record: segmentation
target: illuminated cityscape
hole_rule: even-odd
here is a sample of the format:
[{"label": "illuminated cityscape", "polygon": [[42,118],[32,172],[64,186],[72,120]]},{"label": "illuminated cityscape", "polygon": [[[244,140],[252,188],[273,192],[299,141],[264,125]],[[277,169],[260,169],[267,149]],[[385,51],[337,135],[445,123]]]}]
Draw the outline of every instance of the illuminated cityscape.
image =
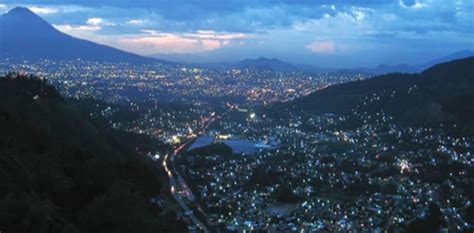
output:
[{"label": "illuminated cityscape", "polygon": [[173,2],[124,1],[96,3],[90,1],[43,4],[37,1],[0,1],[0,181],[0,232],[270,232],[474,232],[474,84],[473,3],[456,1],[455,7],[437,0],[314,3],[283,1],[229,1],[230,6],[212,1],[184,1]]}]

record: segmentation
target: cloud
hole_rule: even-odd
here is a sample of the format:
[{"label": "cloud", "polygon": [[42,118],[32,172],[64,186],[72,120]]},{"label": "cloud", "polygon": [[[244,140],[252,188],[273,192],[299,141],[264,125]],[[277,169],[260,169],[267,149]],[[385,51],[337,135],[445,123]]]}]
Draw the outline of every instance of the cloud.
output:
[{"label": "cloud", "polygon": [[182,33],[163,32],[149,29],[142,29],[139,33],[123,34],[103,35],[96,33],[101,29],[99,25],[93,25],[102,23],[95,21],[85,25],[53,25],[59,30],[77,37],[94,41],[98,43],[105,44],[128,51],[144,55],[169,54],[178,54],[197,53],[217,50],[235,44],[240,44],[241,40],[245,39],[248,35],[241,33],[233,33],[219,32],[207,30],[198,30],[194,32]]},{"label": "cloud", "polygon": [[[392,14],[402,19],[407,17],[409,28],[399,22],[398,30],[408,30],[425,27],[424,22],[431,20],[430,25],[435,22],[455,24],[463,24],[463,28],[453,28],[459,30],[472,29],[472,7],[469,9],[469,1],[457,0],[451,3],[442,0],[320,0],[316,1],[300,0],[281,0],[276,2],[269,0],[227,0],[225,4],[217,0],[175,0],[171,3],[165,0],[150,1],[146,0],[131,1],[125,0],[107,0],[97,1],[87,0],[81,1],[79,7],[87,8],[87,13],[83,10],[74,15],[65,13],[63,8],[64,4],[79,4],[74,0],[65,0],[59,4],[41,5],[39,1],[24,1],[30,4],[38,2],[39,6],[47,8],[52,7],[56,8],[65,15],[67,22],[54,22],[58,24],[79,24],[73,20],[80,17],[89,17],[112,18],[123,27],[115,29],[118,33],[122,32],[129,33],[127,26],[136,30],[146,27],[162,31],[177,32],[196,31],[203,28],[207,30],[249,33],[264,33],[269,30],[294,27],[294,25],[337,16],[347,14],[357,21],[364,22],[368,21],[376,27],[385,27],[384,22],[380,22],[381,15]],[[430,26],[430,29],[437,29]],[[420,28],[415,30],[420,32]]]},{"label": "cloud", "polygon": [[184,36],[192,38],[205,39],[224,40],[242,39],[246,37],[248,37],[243,33],[218,33],[214,31],[210,30],[199,30],[195,33],[185,33]]},{"label": "cloud", "polygon": [[232,33],[218,32],[206,30],[200,30],[190,33],[167,33],[154,30],[142,30],[142,34],[132,35],[128,35],[127,38],[121,39],[117,42],[117,46],[130,51],[135,51],[141,54],[149,55],[154,54],[168,54],[175,53],[179,54],[188,53],[195,53],[215,50],[230,45],[232,40],[238,40],[246,37],[246,35],[242,33]]},{"label": "cloud", "polygon": [[134,38],[121,39],[118,43],[125,47],[133,50],[143,54],[162,53],[184,53],[191,52],[199,50],[199,42],[198,40],[186,38],[171,34],[165,34],[157,36],[138,36]]},{"label": "cloud", "polygon": [[131,19],[133,20],[129,20],[125,23],[135,25],[143,24],[145,21],[141,19]]},{"label": "cloud", "polygon": [[102,29],[101,24],[105,23],[103,22],[105,21],[101,18],[95,17],[91,18],[88,18],[85,25],[60,24],[53,24],[54,27],[60,31],[78,37],[83,38],[84,36],[86,37],[91,35],[90,32],[98,31]]},{"label": "cloud", "polygon": [[105,26],[114,26],[117,24],[106,21],[102,18],[96,17],[91,17],[86,20],[85,24],[53,24],[54,27],[59,30],[65,33],[78,37],[85,39],[89,37],[94,37],[94,35],[90,33],[93,32],[97,32],[102,30],[104,25]]},{"label": "cloud", "polygon": [[202,47],[203,51],[207,51],[214,50],[219,48],[224,44],[217,40],[202,40]]},{"label": "cloud", "polygon": [[101,27],[96,25],[75,25],[65,24],[63,25],[53,25],[55,28],[65,33],[77,36],[79,33],[80,35],[82,31],[97,31],[101,29]]},{"label": "cloud", "polygon": [[336,43],[333,41],[314,41],[306,46],[306,48],[310,50],[312,53],[323,54],[327,54],[334,53],[336,50]]},{"label": "cloud", "polygon": [[53,14],[58,12],[58,10],[57,8],[47,7],[30,6],[29,6],[27,7],[32,11],[37,14]]},{"label": "cloud", "polygon": [[85,22],[89,25],[96,26],[100,25],[103,21],[103,19],[101,18],[90,18]]},{"label": "cloud", "polygon": [[86,22],[87,25],[96,26],[116,26],[116,24],[112,22],[104,20],[103,18],[95,17],[91,17],[93,18],[88,18]]},{"label": "cloud", "polygon": [[358,21],[363,21],[366,17],[366,13],[363,12],[365,11],[355,8],[357,9],[353,9],[352,12],[354,16],[354,18]]}]

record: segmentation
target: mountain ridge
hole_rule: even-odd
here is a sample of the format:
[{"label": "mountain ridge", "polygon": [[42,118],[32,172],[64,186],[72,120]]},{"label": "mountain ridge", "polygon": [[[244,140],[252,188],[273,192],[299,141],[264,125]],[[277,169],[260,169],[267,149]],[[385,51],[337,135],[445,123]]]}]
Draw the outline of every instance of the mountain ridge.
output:
[{"label": "mountain ridge", "polygon": [[258,58],[251,59],[253,58],[248,58],[240,61],[235,64],[236,67],[243,68],[249,68],[266,69],[275,71],[286,72],[290,72],[298,70],[295,66],[289,63],[283,61],[279,59],[275,58],[258,57]]},{"label": "mountain ridge", "polygon": [[16,7],[0,17],[0,31],[2,31],[0,38],[0,57],[6,58],[51,59],[62,59],[66,60],[75,59],[79,59],[95,61],[112,62],[151,63],[164,63],[171,64],[171,62],[142,56],[124,51],[105,45],[100,44],[90,41],[77,38],[59,31],[46,21],[27,8],[23,7]]},{"label": "mountain ridge", "polygon": [[429,68],[437,64],[447,62],[453,60],[462,59],[467,57],[474,56],[474,51],[466,50],[460,50],[445,56],[426,62],[418,64],[399,64],[395,65],[381,64],[373,68],[363,68],[362,70],[379,74],[390,73],[394,72],[413,73],[417,73]]},{"label": "mountain ridge", "polygon": [[291,102],[275,105],[272,109],[278,112],[283,110],[292,111],[322,113],[349,114],[356,108],[361,106],[365,97],[375,94],[380,95],[381,100],[376,104],[367,105],[364,109],[369,112],[382,110],[387,113],[397,116],[403,123],[435,124],[449,122],[474,126],[474,108],[470,102],[474,97],[474,57],[469,57],[435,65],[420,73],[414,74],[393,73],[373,77],[365,80],[350,82],[332,86]]}]

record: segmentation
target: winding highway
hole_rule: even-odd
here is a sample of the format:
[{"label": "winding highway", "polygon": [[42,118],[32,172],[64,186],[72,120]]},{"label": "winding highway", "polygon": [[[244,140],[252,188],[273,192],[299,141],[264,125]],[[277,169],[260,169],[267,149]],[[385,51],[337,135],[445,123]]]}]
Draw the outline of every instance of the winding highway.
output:
[{"label": "winding highway", "polygon": [[174,162],[174,157],[178,154],[191,143],[192,143],[197,136],[204,134],[206,130],[209,126],[215,119],[212,114],[211,117],[203,119],[201,124],[201,128],[193,134],[188,136],[183,142],[175,146],[173,150],[165,155],[162,165],[166,172],[169,179],[169,185],[170,191],[173,197],[181,208],[185,216],[188,217],[193,224],[205,233],[208,233],[209,231],[205,224],[200,220],[196,216],[185,200],[192,204],[195,200],[195,197],[183,177],[176,168]]}]

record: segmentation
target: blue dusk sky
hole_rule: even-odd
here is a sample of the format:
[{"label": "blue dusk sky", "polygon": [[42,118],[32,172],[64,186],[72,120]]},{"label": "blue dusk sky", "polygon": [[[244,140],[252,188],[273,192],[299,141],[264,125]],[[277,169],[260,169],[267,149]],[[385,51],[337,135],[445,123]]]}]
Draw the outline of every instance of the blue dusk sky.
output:
[{"label": "blue dusk sky", "polygon": [[246,58],[263,57],[275,57],[288,62],[311,64],[320,66],[347,67],[374,66],[381,63],[390,64],[408,63],[416,64],[447,55],[458,50],[474,50],[474,0],[295,0],[96,0],[66,0],[16,1],[0,0],[0,13],[5,13],[15,6],[26,6],[52,24],[59,30],[77,37],[108,45],[147,56],[157,55],[185,60],[197,60],[201,62],[234,61]]}]

